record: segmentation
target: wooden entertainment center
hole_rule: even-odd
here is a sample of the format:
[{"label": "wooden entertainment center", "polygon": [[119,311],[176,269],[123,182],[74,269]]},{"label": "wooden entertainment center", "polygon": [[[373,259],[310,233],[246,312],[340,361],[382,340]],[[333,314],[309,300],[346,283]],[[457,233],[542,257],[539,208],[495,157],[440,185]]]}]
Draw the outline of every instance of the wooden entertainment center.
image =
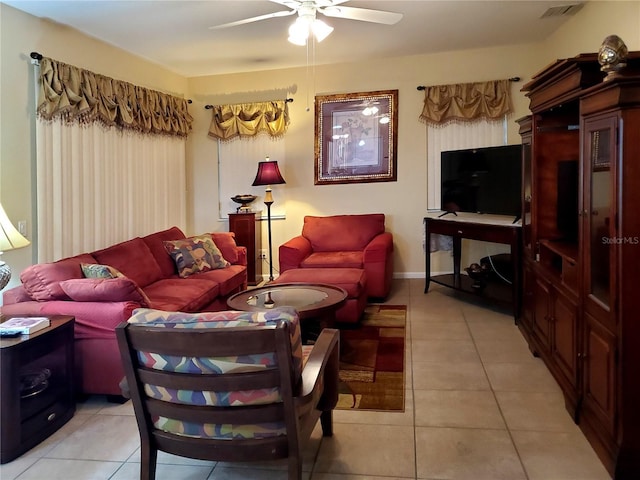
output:
[{"label": "wooden entertainment center", "polygon": [[531,115],[518,120],[523,147],[523,306],[518,325],[534,354],[541,357],[562,389],[567,409],[583,431],[608,470],[616,480],[640,478],[640,254],[640,59],[640,52],[629,53],[626,68],[611,70],[606,79],[595,52],[557,61],[535,75],[522,89],[530,99]]}]

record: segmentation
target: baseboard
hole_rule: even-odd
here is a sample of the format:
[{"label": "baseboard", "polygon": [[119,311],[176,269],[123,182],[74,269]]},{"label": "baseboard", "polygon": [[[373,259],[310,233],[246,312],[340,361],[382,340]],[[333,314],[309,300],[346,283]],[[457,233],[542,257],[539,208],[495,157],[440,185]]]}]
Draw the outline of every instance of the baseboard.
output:
[{"label": "baseboard", "polygon": [[[393,272],[393,279],[426,279],[425,272]],[[441,272],[432,272],[432,276],[440,275],[445,274],[449,274],[454,273],[451,271],[445,271]],[[263,286],[268,282],[268,277],[262,276],[263,280],[256,286]],[[277,273],[275,276],[277,279]]]},{"label": "baseboard", "polygon": [[[393,277],[395,279],[426,279],[426,275],[425,272],[394,272]],[[444,271],[442,272],[431,272],[432,277],[437,275],[448,274],[454,273],[451,271]]]}]

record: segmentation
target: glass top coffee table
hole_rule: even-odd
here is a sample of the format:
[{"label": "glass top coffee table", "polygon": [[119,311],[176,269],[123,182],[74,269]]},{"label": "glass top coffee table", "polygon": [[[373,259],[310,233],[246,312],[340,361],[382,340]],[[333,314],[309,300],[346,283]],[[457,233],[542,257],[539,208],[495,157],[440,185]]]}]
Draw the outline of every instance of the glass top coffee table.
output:
[{"label": "glass top coffee table", "polygon": [[299,316],[304,337],[313,338],[317,328],[331,328],[335,320],[335,312],[346,302],[347,292],[342,288],[327,284],[305,283],[283,283],[281,284],[271,284],[237,293],[227,299],[228,308],[243,311],[263,311],[278,307],[289,306],[295,308]]}]

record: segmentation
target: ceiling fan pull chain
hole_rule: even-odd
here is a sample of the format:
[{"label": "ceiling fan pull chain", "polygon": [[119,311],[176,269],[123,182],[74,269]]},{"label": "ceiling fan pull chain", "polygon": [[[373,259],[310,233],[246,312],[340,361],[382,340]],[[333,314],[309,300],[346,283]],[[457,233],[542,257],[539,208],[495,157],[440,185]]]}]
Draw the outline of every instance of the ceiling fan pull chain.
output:
[{"label": "ceiling fan pull chain", "polygon": [[306,112],[310,111],[310,69],[309,56],[310,48],[308,40],[306,46]]},{"label": "ceiling fan pull chain", "polygon": [[315,98],[316,86],[316,65],[315,61],[316,41],[315,37],[313,37],[312,42],[313,42],[312,47],[312,93],[314,100]]}]

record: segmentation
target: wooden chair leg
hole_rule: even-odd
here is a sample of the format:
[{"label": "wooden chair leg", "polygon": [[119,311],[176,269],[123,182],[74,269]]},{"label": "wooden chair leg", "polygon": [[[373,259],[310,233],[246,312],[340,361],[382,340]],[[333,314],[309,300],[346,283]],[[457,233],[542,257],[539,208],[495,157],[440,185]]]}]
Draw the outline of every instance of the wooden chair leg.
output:
[{"label": "wooden chair leg", "polygon": [[319,403],[319,408],[324,411],[327,411],[334,408],[337,403],[339,395],[340,346],[339,341],[331,352],[324,371],[324,378],[325,382],[323,395]]},{"label": "wooden chair leg", "polygon": [[155,480],[156,475],[157,459],[157,449],[150,447],[146,442],[142,442],[141,449],[141,459],[140,476],[140,480]]},{"label": "wooden chair leg", "polygon": [[333,410],[322,411],[320,418],[323,435],[325,437],[329,437],[333,435],[333,425],[332,416]]},{"label": "wooden chair leg", "polygon": [[119,404],[123,404],[125,403],[130,399],[126,397],[121,395],[106,395],[106,400],[107,398],[108,403]]},{"label": "wooden chair leg", "polygon": [[302,480],[302,457],[300,453],[296,453],[289,456],[288,467],[288,476],[289,480]]}]

